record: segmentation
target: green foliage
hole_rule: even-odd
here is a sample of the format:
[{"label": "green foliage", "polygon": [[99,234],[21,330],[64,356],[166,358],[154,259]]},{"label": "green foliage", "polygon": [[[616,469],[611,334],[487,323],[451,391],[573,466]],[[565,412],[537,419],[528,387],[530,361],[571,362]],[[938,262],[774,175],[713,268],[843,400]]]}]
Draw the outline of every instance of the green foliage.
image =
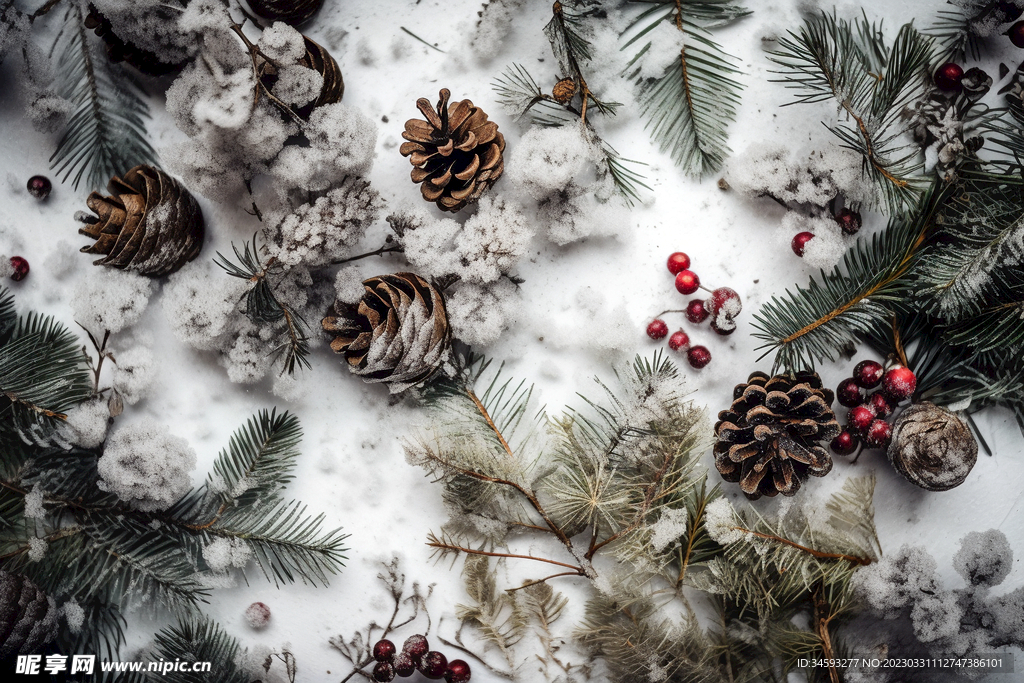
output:
[{"label": "green foliage", "polygon": [[[689,175],[699,177],[718,170],[729,152],[726,144],[728,123],[734,120],[743,85],[735,77],[741,73],[735,66],[735,59],[726,54],[710,37],[708,28],[726,24],[749,14],[747,10],[726,0],[714,0],[682,4],[669,0],[631,0],[651,7],[635,18],[624,34],[630,36],[621,49],[639,49],[626,67],[626,72],[638,85],[641,110],[653,138]],[[682,34],[684,43],[679,56],[661,77],[644,79],[636,65],[652,47],[652,42],[643,40],[663,22],[668,22]]]},{"label": "green foliage", "polygon": [[928,85],[928,68],[934,58],[933,41],[919,33],[910,23],[901,27],[891,47],[885,44],[880,24],[870,23],[866,17],[848,21],[824,13],[807,21],[798,31],[780,39],[771,59],[779,66],[780,81],[797,91],[795,103],[837,102],[846,121],[828,126],[845,147],[863,156],[863,170],[879,191],[884,206],[893,216],[914,204],[927,183],[922,175],[923,157],[916,148],[904,140],[907,122],[903,114],[905,108],[925,95]]},{"label": "green foliage", "polygon": [[[294,466],[300,434],[298,422],[291,414],[262,411],[237,432],[215,463],[207,484],[194,490],[166,510],[140,511],[100,488],[97,465],[101,452],[36,447],[26,456],[3,452],[5,477],[0,483],[0,568],[24,574],[60,603],[74,599],[87,613],[81,636],[65,633],[59,643],[63,651],[88,643],[97,653],[102,646],[113,652],[123,640],[121,613],[138,605],[166,609],[184,619],[194,619],[199,605],[207,600],[210,591],[204,575],[213,571],[203,552],[213,542],[228,542],[249,552],[265,577],[279,584],[296,580],[324,585],[344,562],[343,535],[337,530],[323,530],[324,515],[310,517],[301,503],[282,499],[281,490]],[[27,496],[38,494],[44,516],[26,517]],[[41,558],[30,559],[29,551],[35,538],[45,541],[46,551]]]},{"label": "green foliage", "polygon": [[16,449],[14,442],[21,440],[36,441],[48,439],[56,427],[64,421],[66,411],[89,397],[91,386],[84,363],[85,359],[76,337],[65,327],[51,318],[31,313],[19,317],[15,311],[14,298],[6,288],[0,286],[0,417],[0,446]]},{"label": "green foliage", "polygon": [[56,71],[60,76],[57,85],[58,92],[76,107],[50,160],[51,166],[65,181],[72,177],[76,190],[84,177],[88,187],[97,189],[105,187],[110,178],[140,164],[156,165],[156,154],[146,138],[145,120],[149,115],[147,106],[141,96],[141,89],[122,66],[111,63],[99,47],[99,39],[91,40],[84,22],[82,6],[76,1],[70,1],[65,16],[63,26],[54,45],[57,54]]},{"label": "green foliage", "polygon": [[310,368],[308,326],[301,316],[279,301],[274,292],[273,276],[282,270],[273,257],[264,264],[260,256],[256,237],[254,234],[251,249],[249,243],[245,243],[243,252],[231,244],[238,263],[234,263],[218,252],[214,261],[231,276],[247,281],[250,285],[245,295],[246,303],[245,313],[255,325],[269,325],[279,328],[278,336],[281,341],[270,353],[282,357],[282,373],[293,374],[296,366]]}]

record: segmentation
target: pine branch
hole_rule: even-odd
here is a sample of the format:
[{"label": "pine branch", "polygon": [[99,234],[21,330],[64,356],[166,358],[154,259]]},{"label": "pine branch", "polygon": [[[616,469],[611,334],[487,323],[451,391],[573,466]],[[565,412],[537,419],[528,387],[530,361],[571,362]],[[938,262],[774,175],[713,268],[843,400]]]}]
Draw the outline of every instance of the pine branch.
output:
[{"label": "pine branch", "polygon": [[927,69],[933,58],[933,42],[908,24],[900,29],[891,49],[884,44],[880,28],[861,18],[848,22],[824,13],[819,17],[807,20],[799,31],[779,40],[779,49],[769,57],[779,66],[780,81],[799,92],[794,102],[809,103],[834,100],[849,120],[845,125],[828,126],[846,147],[860,154],[864,161],[864,172],[878,188],[890,213],[894,215],[914,202],[925,186],[925,179],[920,175],[922,160],[917,150],[902,140],[907,124],[901,114],[908,105],[924,96],[927,85]]},{"label": "pine branch", "polygon": [[590,42],[585,36],[588,31],[582,21],[596,12],[592,10],[575,11],[567,8],[560,1],[556,0],[552,7],[552,18],[544,28],[544,32],[551,45],[552,51],[561,69],[563,76],[573,79],[577,87],[577,95],[580,99],[580,118],[583,123],[587,122],[588,107],[592,107],[602,114],[613,115],[620,104],[601,100],[591,91],[581,69],[581,64],[591,61]]},{"label": "pine branch", "polygon": [[[741,7],[722,2],[684,3],[680,0],[641,0],[645,4],[655,5],[636,18],[623,35],[633,35],[623,46],[623,50],[635,45],[640,49],[626,67],[626,72],[638,84],[642,112],[653,139],[658,142],[661,151],[670,153],[673,161],[695,178],[718,170],[729,151],[726,145],[728,122],[734,121],[742,87],[734,77],[741,73],[734,65],[734,59],[725,53],[709,36],[707,25],[719,26],[749,14]],[[652,48],[652,43],[642,40],[663,22],[669,22],[684,38],[678,59],[659,78],[644,78],[637,64]]]},{"label": "pine branch", "polygon": [[274,292],[271,276],[282,270],[280,265],[273,256],[264,264],[260,258],[256,235],[254,234],[251,250],[249,244],[245,243],[243,252],[231,244],[239,263],[233,263],[218,252],[214,261],[231,276],[248,281],[250,286],[246,294],[246,314],[255,325],[280,325],[283,320],[282,341],[271,352],[272,356],[282,355],[282,373],[293,374],[296,366],[311,368],[308,358],[310,351],[307,331],[309,327],[301,317],[278,299]]},{"label": "pine branch", "polygon": [[210,662],[210,672],[197,674],[190,671],[173,671],[154,676],[150,680],[169,681],[173,683],[198,683],[213,675],[222,683],[249,683],[251,677],[240,669],[237,662],[241,649],[236,639],[227,634],[220,625],[204,616],[189,616],[178,620],[176,624],[162,629],[155,635],[156,653],[162,661]]},{"label": "pine branch", "polygon": [[228,448],[220,453],[207,480],[207,485],[221,501],[222,511],[229,505],[248,506],[261,502],[265,503],[278,499],[280,491],[291,481],[296,459],[299,453],[297,446],[301,438],[301,428],[297,418],[287,412],[278,415],[275,410],[270,412],[262,410],[231,436]]},{"label": "pine branch", "polygon": [[84,177],[89,188],[103,188],[110,178],[140,164],[157,165],[156,154],[146,138],[145,120],[149,114],[138,87],[123,68],[110,62],[96,47],[97,40],[90,40],[81,8],[77,1],[71,1],[53,49],[57,54],[57,72],[61,74],[57,91],[76,106],[65,131],[50,159],[51,165],[65,181],[72,177],[76,190]]}]

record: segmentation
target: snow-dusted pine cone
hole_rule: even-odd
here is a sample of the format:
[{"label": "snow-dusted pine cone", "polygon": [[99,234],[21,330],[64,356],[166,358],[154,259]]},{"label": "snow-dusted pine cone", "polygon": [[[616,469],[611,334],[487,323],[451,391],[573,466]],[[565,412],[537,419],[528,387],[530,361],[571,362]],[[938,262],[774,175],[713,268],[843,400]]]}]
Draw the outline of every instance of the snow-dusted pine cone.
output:
[{"label": "snow-dusted pine cone", "polygon": [[467,99],[449,105],[450,91],[442,88],[435,111],[426,98],[420,98],[416,104],[427,120],[411,119],[406,122],[403,138],[408,141],[401,145],[400,154],[409,157],[414,168],[410,175],[414,183],[421,183],[422,197],[446,211],[456,212],[479,198],[503,173],[503,151],[506,143],[496,123],[489,121],[486,113]]},{"label": "snow-dusted pine cone", "polygon": [[[344,83],[341,71],[337,62],[324,47],[304,35],[302,35],[306,52],[296,63],[301,66],[315,71],[323,77],[323,84],[319,93],[313,100],[294,108],[295,113],[303,119],[308,119],[314,109],[322,105],[336,103],[342,99],[344,92]],[[278,77],[277,67],[268,62],[262,62],[259,68],[259,77],[263,84],[272,90]]]},{"label": "snow-dusted pine cone", "polygon": [[37,588],[33,583],[23,576],[0,570],[0,660],[14,654],[35,654],[58,634],[58,610],[55,601]]},{"label": "snow-dusted pine cone", "polygon": [[374,277],[364,281],[364,294],[357,306],[336,301],[333,312],[322,320],[322,328],[332,335],[331,348],[337,353],[344,355],[350,370],[367,381],[387,383],[391,392],[395,393],[428,379],[450,356],[450,332],[443,293],[418,275],[411,273],[398,273]]},{"label": "snow-dusted pine cone", "polygon": [[[92,29],[104,42],[109,59],[113,62],[125,62],[147,75],[158,76],[179,72],[188,61],[188,56],[180,46],[184,32],[176,29],[177,19],[181,8],[155,3],[147,6],[141,4],[125,12],[125,17],[114,16],[114,20],[122,19],[121,23],[117,24],[98,10],[95,6],[89,5],[89,12],[84,21],[85,28]],[[179,59],[166,60],[151,49],[137,45],[121,37],[117,32],[123,29],[126,21],[138,20],[147,19],[160,26],[162,31],[147,32],[151,47],[161,46],[163,55],[176,55]]]},{"label": "snow-dusted pine cone", "polygon": [[941,491],[951,489],[963,483],[977,461],[978,444],[966,422],[954,413],[940,406],[925,402],[910,406],[895,421],[887,454],[894,469],[915,485],[931,491]]},{"label": "snow-dusted pine cone", "polygon": [[809,475],[824,476],[832,469],[832,459],[821,443],[833,439],[841,430],[831,406],[834,396],[832,391],[823,387],[819,376],[812,372],[798,373],[795,378],[782,375],[771,377],[761,372],[753,372],[746,383],[735,386],[733,403],[730,409],[720,412],[715,428],[717,439],[714,449],[716,467],[726,481],[740,483],[741,489],[749,499],[780,494],[792,496],[799,490],[801,482]]},{"label": "snow-dusted pine cone", "polygon": [[87,205],[99,218],[86,217],[87,225],[78,232],[94,239],[95,243],[82,248],[81,252],[105,256],[93,263],[137,272],[150,277],[159,277],[176,271],[199,254],[205,233],[204,221],[200,207],[194,198],[178,181],[155,167],[141,165],[133,168],[121,177],[114,176],[108,184],[109,197],[93,191],[87,199]]},{"label": "snow-dusted pine cone", "polygon": [[257,16],[274,21],[281,21],[296,26],[308,21],[320,8],[325,0],[248,0],[249,7]]}]

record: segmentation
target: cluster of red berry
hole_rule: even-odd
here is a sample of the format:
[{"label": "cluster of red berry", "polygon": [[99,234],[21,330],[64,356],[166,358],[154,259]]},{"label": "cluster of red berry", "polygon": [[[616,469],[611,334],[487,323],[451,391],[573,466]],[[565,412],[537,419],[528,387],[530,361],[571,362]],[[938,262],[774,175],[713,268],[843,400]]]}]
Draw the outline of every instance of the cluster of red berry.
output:
[{"label": "cluster of red berry", "polygon": [[862,438],[865,448],[887,448],[892,436],[891,425],[886,420],[900,402],[910,398],[916,389],[916,377],[910,369],[897,364],[886,371],[878,361],[864,360],[855,366],[853,376],[842,381],[837,387],[836,396],[840,404],[849,408],[847,426],[830,444],[832,451],[839,455],[850,455],[856,450]]},{"label": "cluster of red berry", "polygon": [[[845,207],[832,215],[845,236],[851,236],[857,233],[862,226],[862,218],[860,213],[847,207]],[[803,257],[806,246],[809,241],[815,237],[814,233],[807,231],[796,233],[791,242],[791,247],[794,253],[798,256]]]},{"label": "cluster of red berry", "polygon": [[[52,187],[51,183],[45,176],[32,176],[27,183],[27,190],[34,197],[40,200],[45,200],[50,194]],[[28,261],[24,258],[20,256],[15,256],[10,258],[10,264],[13,270],[10,276],[13,281],[20,281],[26,278],[30,269]]]},{"label": "cluster of red berry", "polygon": [[373,646],[372,655],[377,662],[372,673],[373,680],[384,683],[392,681],[396,675],[400,677],[410,677],[417,669],[426,679],[436,680],[443,679],[448,683],[466,683],[470,680],[471,672],[468,663],[458,658],[449,662],[443,653],[429,649],[429,645],[425,636],[417,634],[409,637],[405,642],[401,653],[396,653],[396,647],[392,641],[385,639],[380,640]]},{"label": "cluster of red berry", "polygon": [[[699,276],[689,269],[691,261],[688,255],[682,252],[674,252],[668,257],[667,266],[669,272],[675,275],[675,287],[681,294],[688,295],[702,289],[710,292],[711,296],[706,299],[692,299],[684,310],[675,310],[665,311],[661,314],[683,312],[691,323],[698,325],[711,318],[710,328],[720,335],[729,335],[736,330],[735,318],[743,308],[739,295],[732,288],[722,287],[711,291],[701,286]],[[688,361],[692,367],[700,369],[709,364],[712,356],[706,346],[690,344],[689,334],[680,329],[669,337],[668,345],[673,351],[686,352]],[[651,339],[659,340],[668,335],[669,329],[667,323],[659,317],[649,323],[646,332]]]}]

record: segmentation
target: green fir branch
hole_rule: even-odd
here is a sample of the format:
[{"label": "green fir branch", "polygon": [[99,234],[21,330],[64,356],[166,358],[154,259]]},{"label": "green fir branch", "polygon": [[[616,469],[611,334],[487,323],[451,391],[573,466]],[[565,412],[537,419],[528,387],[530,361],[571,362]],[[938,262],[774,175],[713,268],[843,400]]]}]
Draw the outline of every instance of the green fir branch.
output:
[{"label": "green fir branch", "polygon": [[[653,5],[637,17],[623,34],[631,36],[623,46],[623,50],[636,46],[639,50],[626,66],[626,72],[638,85],[642,115],[647,119],[646,126],[662,151],[670,154],[674,162],[695,178],[718,170],[729,152],[726,142],[728,123],[735,120],[742,84],[734,77],[741,73],[734,65],[735,59],[726,54],[709,36],[708,26],[720,26],[749,14],[745,9],[727,2],[684,3],[679,0],[642,0],[643,4]],[[643,40],[663,22],[667,22],[683,35],[683,46],[678,57],[661,77],[645,79],[636,65],[652,48],[652,43]]]},{"label": "green fir branch", "polygon": [[146,137],[146,126],[149,110],[141,95],[141,90],[122,66],[111,63],[98,47],[99,40],[91,40],[84,22],[82,7],[76,0],[68,3],[63,25],[52,50],[57,53],[56,65],[60,78],[57,85],[58,92],[75,106],[63,135],[50,159],[51,166],[65,182],[71,177],[76,190],[83,179],[89,188],[103,188],[111,177],[122,174],[138,164],[157,165],[156,154]]},{"label": "green fir branch", "polygon": [[275,411],[262,410],[231,436],[228,448],[220,453],[207,480],[207,485],[221,501],[221,505],[246,506],[277,499],[280,492],[291,479],[299,451],[297,447],[302,435],[301,428],[296,417],[287,412],[278,415]]},{"label": "green fir branch", "polygon": [[769,56],[778,66],[779,81],[798,92],[794,103],[836,102],[844,114],[845,122],[827,127],[841,140],[843,146],[862,155],[864,173],[878,189],[888,211],[894,215],[913,204],[927,185],[922,173],[923,159],[918,150],[904,138],[908,123],[903,117],[904,108],[925,96],[928,86],[928,68],[934,57],[933,41],[919,33],[910,23],[900,28],[891,48],[884,43],[880,25],[871,24],[865,17],[849,22],[824,13],[817,18],[808,19],[800,29],[779,40],[778,49]]},{"label": "green fir branch", "polygon": [[220,683],[250,683],[251,675],[240,667],[238,659],[242,650],[237,640],[231,636],[217,623],[202,615],[192,615],[178,619],[176,624],[163,628],[155,635],[156,655],[165,662],[210,662],[210,673],[196,673],[189,671],[171,671],[157,675],[147,675],[146,680],[176,683],[197,683],[208,680],[213,675]]}]

